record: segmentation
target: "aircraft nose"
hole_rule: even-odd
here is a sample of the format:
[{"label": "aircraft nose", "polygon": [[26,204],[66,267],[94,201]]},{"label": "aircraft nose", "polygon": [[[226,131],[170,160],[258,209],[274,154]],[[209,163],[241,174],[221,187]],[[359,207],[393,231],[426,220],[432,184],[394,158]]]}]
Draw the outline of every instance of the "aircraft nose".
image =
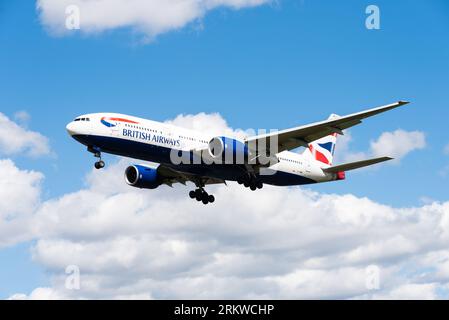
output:
[{"label": "aircraft nose", "polygon": [[72,136],[76,134],[76,130],[75,127],[76,127],[74,122],[70,122],[66,127],[66,129],[68,133],[68,134]]}]

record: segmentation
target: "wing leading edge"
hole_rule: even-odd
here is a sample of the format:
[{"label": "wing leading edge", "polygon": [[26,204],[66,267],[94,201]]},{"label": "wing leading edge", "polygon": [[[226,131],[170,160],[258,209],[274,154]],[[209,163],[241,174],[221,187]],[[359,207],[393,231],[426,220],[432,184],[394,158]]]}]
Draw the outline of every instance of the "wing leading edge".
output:
[{"label": "wing leading edge", "polygon": [[267,146],[271,145],[269,140],[277,136],[278,152],[294,149],[301,146],[307,147],[310,142],[314,141],[326,136],[334,133],[343,134],[343,130],[347,129],[361,123],[363,119],[391,110],[410,103],[406,101],[398,101],[398,102],[391,104],[340,117],[338,116],[333,116],[327,120],[289,129],[262,135],[251,137],[246,139],[245,143],[258,143],[262,142]]}]

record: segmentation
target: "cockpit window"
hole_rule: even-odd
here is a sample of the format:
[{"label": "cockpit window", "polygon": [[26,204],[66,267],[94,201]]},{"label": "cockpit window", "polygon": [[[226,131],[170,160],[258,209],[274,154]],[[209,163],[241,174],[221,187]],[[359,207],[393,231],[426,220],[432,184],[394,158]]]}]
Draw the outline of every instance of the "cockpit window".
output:
[{"label": "cockpit window", "polygon": [[80,121],[82,119],[79,118],[77,118],[73,121]]},{"label": "cockpit window", "polygon": [[77,118],[73,121],[90,121],[90,118]]}]

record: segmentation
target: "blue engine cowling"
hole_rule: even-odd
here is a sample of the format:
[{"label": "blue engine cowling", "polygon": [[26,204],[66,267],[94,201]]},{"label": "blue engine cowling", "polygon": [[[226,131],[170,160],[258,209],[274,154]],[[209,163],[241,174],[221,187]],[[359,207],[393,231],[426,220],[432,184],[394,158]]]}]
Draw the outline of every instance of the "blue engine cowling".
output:
[{"label": "blue engine cowling", "polygon": [[125,173],[125,180],[128,185],[139,188],[154,189],[161,185],[161,180],[158,174],[157,169],[140,165],[133,165],[126,168]]},{"label": "blue engine cowling", "polygon": [[232,163],[241,164],[247,162],[249,154],[248,146],[243,142],[232,138],[222,137],[215,137],[209,142],[208,147],[209,156],[215,159],[219,159],[224,160],[228,164],[230,160]]}]

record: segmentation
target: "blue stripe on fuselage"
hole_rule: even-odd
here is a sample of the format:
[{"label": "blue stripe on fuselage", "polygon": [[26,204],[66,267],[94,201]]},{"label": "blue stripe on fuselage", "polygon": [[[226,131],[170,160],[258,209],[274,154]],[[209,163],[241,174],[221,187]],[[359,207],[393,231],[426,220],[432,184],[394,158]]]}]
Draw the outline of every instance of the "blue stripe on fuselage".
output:
[{"label": "blue stripe on fuselage", "polygon": [[102,119],[101,122],[102,124],[108,127],[114,127],[117,125],[108,122]]}]

